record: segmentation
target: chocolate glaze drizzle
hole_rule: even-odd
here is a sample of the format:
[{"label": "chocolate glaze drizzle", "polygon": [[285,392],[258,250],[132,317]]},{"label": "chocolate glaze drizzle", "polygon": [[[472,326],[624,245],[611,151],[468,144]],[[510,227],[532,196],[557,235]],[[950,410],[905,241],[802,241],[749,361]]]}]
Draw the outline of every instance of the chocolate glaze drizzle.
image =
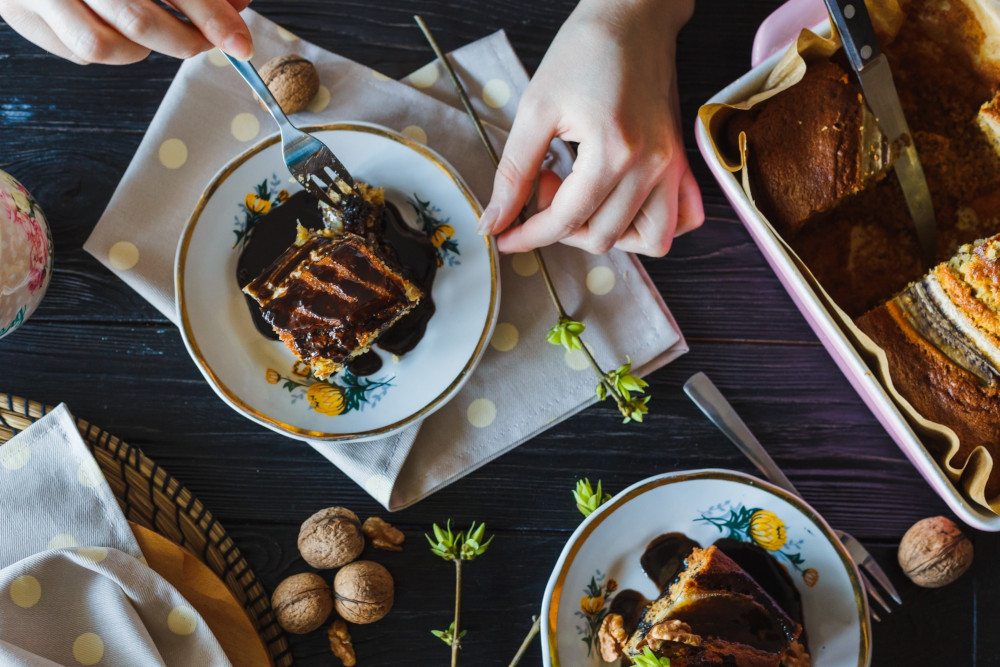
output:
[{"label": "chocolate glaze drizzle", "polygon": [[[436,308],[431,295],[437,268],[437,252],[426,235],[409,227],[403,220],[397,207],[387,201],[383,214],[382,255],[408,279],[420,287],[425,295],[416,307],[379,338],[377,346],[395,355],[402,355],[412,350],[423,337],[426,327]],[[305,191],[300,191],[260,218],[254,227],[240,255],[237,266],[237,281],[241,289],[264,271],[295,241],[297,223],[311,230],[322,230],[324,225],[317,200]],[[377,372],[382,367],[382,359],[373,351],[369,351],[353,360],[347,367],[354,375],[363,376]],[[278,336],[262,316],[259,305],[250,297],[245,295],[249,311],[257,330],[268,339],[278,340]]]}]

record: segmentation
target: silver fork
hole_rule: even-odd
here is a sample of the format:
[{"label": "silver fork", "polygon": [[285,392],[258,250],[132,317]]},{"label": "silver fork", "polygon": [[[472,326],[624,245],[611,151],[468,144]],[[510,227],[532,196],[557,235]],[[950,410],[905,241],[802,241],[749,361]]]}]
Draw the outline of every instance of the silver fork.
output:
[{"label": "silver fork", "polygon": [[361,197],[350,174],[340,161],[324,143],[292,125],[250,61],[241,61],[228,55],[225,56],[264,103],[270,113],[279,126],[284,160],[290,173],[309,193],[329,206],[337,209]]},{"label": "silver fork", "polygon": [[[802,496],[752,433],[727,400],[704,373],[700,372],[692,376],[684,385],[684,392],[702,411],[750,460],[765,476],[768,480],[801,498]],[[891,613],[891,608],[866,573],[876,580],[897,604],[902,604],[901,599],[888,577],[866,549],[856,538],[841,530],[834,530],[859,569],[859,573],[868,597],[878,603],[886,613]],[[881,620],[869,603],[870,615],[877,621]]]}]

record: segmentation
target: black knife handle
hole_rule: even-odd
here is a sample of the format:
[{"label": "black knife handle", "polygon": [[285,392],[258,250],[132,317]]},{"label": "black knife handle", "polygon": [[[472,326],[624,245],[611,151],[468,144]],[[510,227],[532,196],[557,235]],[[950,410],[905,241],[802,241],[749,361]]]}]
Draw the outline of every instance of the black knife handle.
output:
[{"label": "black knife handle", "polygon": [[840,35],[848,59],[855,70],[860,71],[864,68],[866,64],[881,54],[876,35],[867,9],[864,0],[825,0],[830,16]]}]

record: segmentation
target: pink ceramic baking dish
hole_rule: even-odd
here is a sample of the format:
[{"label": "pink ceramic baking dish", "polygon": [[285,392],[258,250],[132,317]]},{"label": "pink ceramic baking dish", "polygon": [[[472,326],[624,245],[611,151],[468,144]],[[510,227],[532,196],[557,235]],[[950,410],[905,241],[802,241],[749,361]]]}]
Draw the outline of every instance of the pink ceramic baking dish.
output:
[{"label": "pink ceramic baking dish", "polygon": [[[730,202],[769,263],[817,336],[869,408],[912,463],[955,513],[970,526],[989,531],[1000,531],[1000,517],[980,508],[968,500],[961,489],[951,482],[875,377],[864,360],[821,303],[780,243],[768,229],[759,213],[752,206],[735,175],[729,172],[718,160],[710,144],[706,129],[698,120],[695,131],[700,151]],[[822,0],[792,0],[773,14],[761,27],[754,45],[754,65],[751,70],[710,99],[708,103],[722,103],[742,101],[758,91],[771,69],[802,27],[809,27],[818,33],[828,35],[830,31]]]}]

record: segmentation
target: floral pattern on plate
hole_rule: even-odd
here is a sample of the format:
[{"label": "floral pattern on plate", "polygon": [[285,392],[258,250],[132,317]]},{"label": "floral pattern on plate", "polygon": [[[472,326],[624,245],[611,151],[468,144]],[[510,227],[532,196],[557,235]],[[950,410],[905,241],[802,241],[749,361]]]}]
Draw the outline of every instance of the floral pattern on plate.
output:
[{"label": "floral pattern on plate", "polygon": [[281,387],[291,393],[293,403],[303,396],[302,389],[307,402],[314,411],[329,416],[335,416],[363,409],[367,406],[375,406],[385,395],[394,377],[373,379],[365,377],[359,377],[347,370],[334,377],[322,380],[313,375],[307,365],[296,361],[289,376],[283,376],[274,369],[268,368],[264,378],[270,384],[281,384]]}]

